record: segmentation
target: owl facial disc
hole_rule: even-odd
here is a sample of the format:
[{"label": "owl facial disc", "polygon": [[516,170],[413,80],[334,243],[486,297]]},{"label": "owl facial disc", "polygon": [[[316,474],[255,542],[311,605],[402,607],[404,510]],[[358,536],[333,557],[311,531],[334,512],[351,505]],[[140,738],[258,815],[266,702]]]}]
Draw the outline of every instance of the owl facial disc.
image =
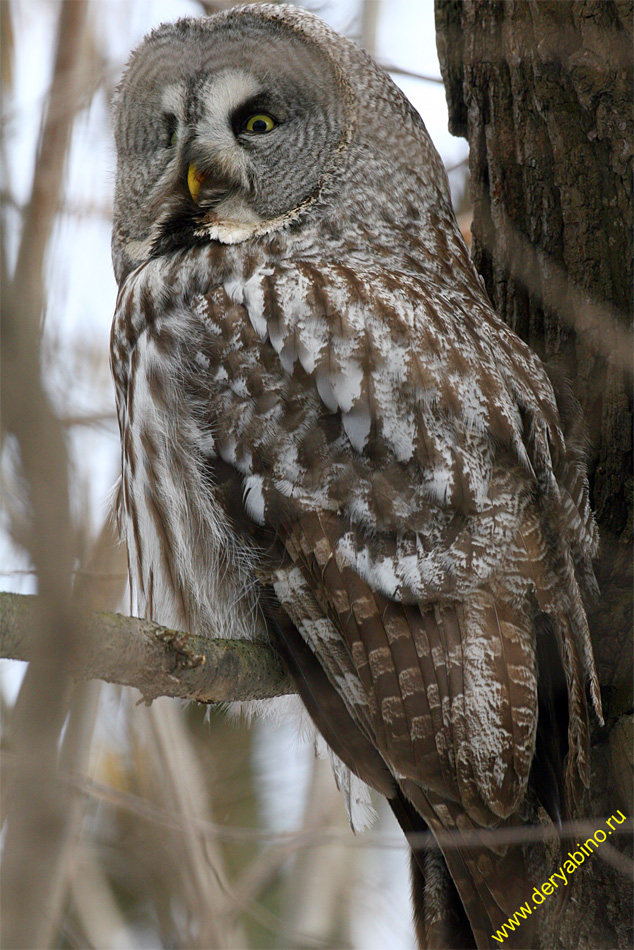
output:
[{"label": "owl facial disc", "polygon": [[113,257],[118,277],[149,259],[208,240],[232,244],[283,227],[310,206],[334,163],[349,126],[341,79],[322,46],[292,28],[272,29],[266,19],[246,13],[237,29],[226,25],[224,18],[181,21],[176,27],[165,27],[149,36],[133,55],[115,96],[115,133],[118,154]]}]

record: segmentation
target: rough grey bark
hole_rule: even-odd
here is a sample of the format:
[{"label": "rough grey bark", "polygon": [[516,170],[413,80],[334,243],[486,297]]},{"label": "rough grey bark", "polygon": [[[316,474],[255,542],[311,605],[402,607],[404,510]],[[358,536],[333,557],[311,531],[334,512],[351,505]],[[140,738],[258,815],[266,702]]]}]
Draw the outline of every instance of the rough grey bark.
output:
[{"label": "rough grey bark", "polygon": [[[582,405],[589,431],[589,468],[593,502],[601,530],[601,552],[595,567],[601,590],[601,601],[590,610],[591,625],[606,714],[606,728],[594,730],[591,814],[604,814],[617,807],[632,815],[632,379],[630,370],[632,303],[632,158],[634,153],[632,35],[634,12],[630,0],[436,0],[437,43],[449,109],[451,132],[469,139],[474,258],[496,310],[546,361],[560,365]],[[593,860],[583,869],[582,885],[560,920],[554,922],[556,947],[631,947],[632,883]]]}]

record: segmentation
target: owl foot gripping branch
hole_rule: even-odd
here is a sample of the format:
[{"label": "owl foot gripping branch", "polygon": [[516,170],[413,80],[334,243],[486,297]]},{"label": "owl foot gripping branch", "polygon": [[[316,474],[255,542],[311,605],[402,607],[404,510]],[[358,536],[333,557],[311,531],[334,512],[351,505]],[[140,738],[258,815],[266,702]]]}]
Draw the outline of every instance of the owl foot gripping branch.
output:
[{"label": "owl foot gripping branch", "polygon": [[[620,810],[606,820],[607,831],[599,829],[583,843],[577,843],[578,850],[568,852],[567,858],[560,867],[550,878],[539,886],[535,887],[531,896],[533,907],[538,907],[559,888],[568,886],[570,877],[600,845],[607,840],[608,835],[612,834],[616,826],[622,824],[626,817]],[[515,931],[521,926],[522,921],[527,919],[534,912],[529,901],[520,907],[496,933],[491,935],[493,940],[501,944]]]}]

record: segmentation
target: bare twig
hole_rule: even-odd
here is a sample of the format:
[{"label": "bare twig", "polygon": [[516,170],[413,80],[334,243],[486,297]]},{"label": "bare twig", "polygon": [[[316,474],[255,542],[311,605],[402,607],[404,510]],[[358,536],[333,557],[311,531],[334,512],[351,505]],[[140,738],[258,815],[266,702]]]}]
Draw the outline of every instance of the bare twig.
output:
[{"label": "bare twig", "polygon": [[392,74],[404,76],[422,81],[443,85],[443,81],[441,77],[433,76],[406,69],[394,64],[382,61],[379,62],[383,69]]},{"label": "bare twig", "polygon": [[306,799],[303,825],[306,832],[312,831],[318,836],[326,832],[344,832],[339,842],[332,840],[332,846],[315,852],[305,847],[298,852],[291,875],[287,878],[284,894],[287,924],[327,946],[352,946],[350,927],[350,906],[351,894],[349,883],[358,878],[359,864],[362,857],[358,850],[346,848],[346,840],[349,836],[348,822],[343,798],[336,784],[328,758],[314,758],[312,765],[312,775]]},{"label": "bare twig", "polygon": [[[276,655],[267,644],[232,640],[216,640],[164,628],[148,621],[112,613],[84,611],[80,615],[82,650],[80,656],[68,656],[68,671],[77,679],[99,678],[108,682],[137,687],[148,701],[163,695],[210,703],[268,698],[294,692],[294,687]],[[32,625],[38,599],[33,596],[2,593],[0,597],[0,656],[12,659],[31,660],[37,647]]]},{"label": "bare twig", "polygon": [[360,43],[369,54],[374,56],[376,51],[377,30],[379,21],[380,9],[380,0],[363,0],[360,13],[361,28]]},{"label": "bare twig", "polygon": [[583,288],[571,280],[564,267],[542,248],[534,246],[513,223],[500,204],[490,204],[491,213],[496,222],[498,234],[504,235],[505,240],[500,240],[496,248],[486,247],[491,253],[495,252],[514,279],[524,286],[542,306],[557,314],[563,323],[572,328],[579,337],[584,337],[589,349],[602,356],[611,360],[613,367],[621,370],[629,376],[632,372],[633,337],[628,324],[628,316],[606,302],[595,299]]},{"label": "bare twig", "polygon": [[[106,201],[96,202],[83,201],[79,203],[64,196],[60,202],[59,212],[73,218],[85,218],[93,216],[112,222],[112,205]],[[0,206],[10,207],[23,216],[28,212],[28,206],[21,203],[7,189],[0,189]],[[4,9],[3,5],[0,9]]]},{"label": "bare twig", "polygon": [[27,297],[22,297],[22,306],[38,319],[43,310],[44,288],[42,278],[44,259],[49,238],[59,206],[67,145],[79,101],[82,70],[81,63],[87,6],[85,0],[72,0],[63,4],[60,11],[55,69],[49,97],[46,118],[38,148],[31,198],[26,209],[23,234],[18,255],[14,283]]},{"label": "bare twig", "polygon": [[143,784],[153,799],[172,814],[183,819],[181,828],[169,835],[164,827],[155,826],[154,835],[163,844],[167,841],[168,865],[167,876],[179,875],[176,893],[186,903],[192,922],[181,938],[193,950],[237,950],[246,943],[239,923],[228,911],[232,903],[232,891],[225,866],[224,857],[218,842],[199,833],[193,822],[209,820],[211,800],[210,789],[205,786],[203,770],[184,719],[183,711],[178,705],[163,699],[144,710],[134,719],[136,740],[147,756]]},{"label": "bare twig", "polygon": [[[124,580],[128,577],[127,572],[112,572],[81,570],[71,572],[74,577],[90,577],[105,580]],[[0,570],[0,576],[36,576],[37,572],[33,569],[11,569],[7,570]]]},{"label": "bare twig", "polygon": [[[134,950],[138,945],[129,929],[110,887],[110,883],[104,871],[95,848],[84,841],[82,848],[76,853],[71,881],[71,893],[73,905],[84,934],[88,936],[91,947],[116,947],[120,950]],[[82,942],[75,942],[75,946],[87,947],[85,936]],[[60,928],[62,932],[68,928],[65,921]]]},{"label": "bare twig", "polygon": [[459,169],[468,165],[469,160],[469,156],[467,154],[464,158],[453,164],[445,166],[445,171],[449,174]]},{"label": "bare twig", "polygon": [[[245,827],[222,825],[197,818],[185,818],[136,794],[89,779],[83,776],[60,773],[62,779],[84,794],[116,808],[124,809],[138,817],[172,828],[190,831],[194,829],[201,835],[232,842],[273,843],[287,848],[286,854],[304,847],[322,847],[344,840],[352,848],[400,849],[404,848],[404,837],[368,831],[356,836],[347,829],[320,828],[316,835],[314,829],[282,832]],[[503,828],[444,830],[435,836],[430,831],[409,836],[410,843],[418,849],[431,850],[463,849],[474,846],[496,847],[511,844],[523,844],[557,838],[562,838],[562,847],[576,851],[575,842],[583,842],[600,828],[607,827],[606,816],[564,822],[558,830],[553,824],[521,825]],[[604,841],[591,855],[604,860],[629,878],[634,878],[634,866],[631,858]],[[634,819],[627,818],[613,830],[614,837],[631,836],[634,829]],[[7,753],[0,753],[0,761],[5,769],[10,767],[15,757]]]},{"label": "bare twig", "polygon": [[[126,554],[119,540],[113,518],[107,517],[83,570],[75,572],[72,600],[75,605],[93,609],[117,608],[124,594],[127,576],[120,570],[126,565]],[[96,681],[76,683],[71,697],[66,727],[60,748],[59,765],[63,772],[81,774],[87,771],[98,710],[101,684]],[[65,922],[61,919],[66,896],[74,876],[74,865],[85,812],[86,800],[75,792],[68,795],[67,818],[67,829],[63,844],[57,851],[57,868],[51,872],[51,890],[47,918],[46,946],[53,945],[58,928],[64,928]]]},{"label": "bare twig", "polygon": [[75,415],[67,415],[61,419],[62,425],[67,428],[71,428],[77,426],[85,426],[89,427],[107,424],[115,426],[117,419],[116,413],[112,410],[106,410],[99,412],[86,413]]}]

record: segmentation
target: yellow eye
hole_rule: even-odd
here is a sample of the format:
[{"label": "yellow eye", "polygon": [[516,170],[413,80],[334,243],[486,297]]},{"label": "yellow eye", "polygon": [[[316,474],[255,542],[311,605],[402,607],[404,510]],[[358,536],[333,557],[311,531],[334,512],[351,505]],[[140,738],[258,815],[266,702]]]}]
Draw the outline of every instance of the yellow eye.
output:
[{"label": "yellow eye", "polygon": [[175,129],[170,136],[169,145],[170,147],[174,147],[177,143],[177,132]]},{"label": "yellow eye", "polygon": [[277,124],[275,120],[270,116],[266,114],[255,114],[247,119],[244,125],[244,130],[248,132],[260,134],[270,132]]}]

